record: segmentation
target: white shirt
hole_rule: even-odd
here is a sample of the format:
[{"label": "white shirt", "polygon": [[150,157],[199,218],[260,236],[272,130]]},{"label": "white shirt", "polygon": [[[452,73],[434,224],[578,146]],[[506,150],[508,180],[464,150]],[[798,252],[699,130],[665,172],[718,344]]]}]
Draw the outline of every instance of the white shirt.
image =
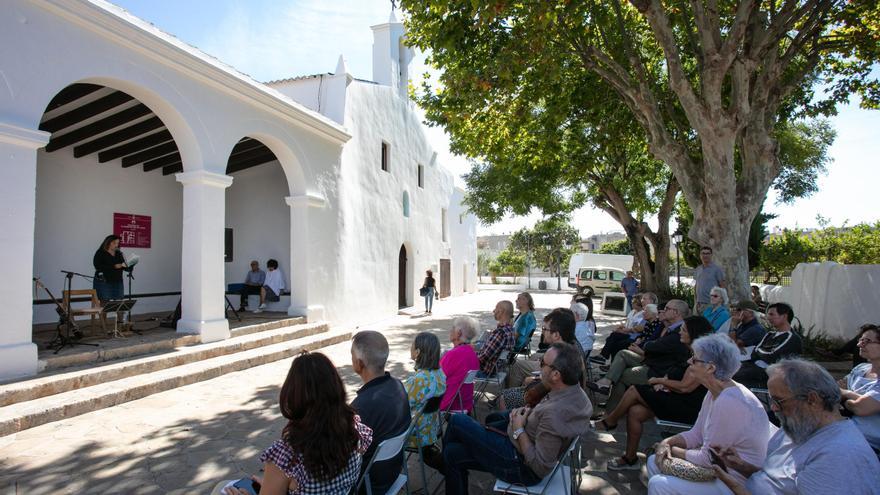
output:
[{"label": "white shirt", "polygon": [[279,267],[273,270],[269,270],[266,274],[264,285],[269,288],[277,295],[281,296],[281,290],[285,289],[284,282],[284,277]]}]

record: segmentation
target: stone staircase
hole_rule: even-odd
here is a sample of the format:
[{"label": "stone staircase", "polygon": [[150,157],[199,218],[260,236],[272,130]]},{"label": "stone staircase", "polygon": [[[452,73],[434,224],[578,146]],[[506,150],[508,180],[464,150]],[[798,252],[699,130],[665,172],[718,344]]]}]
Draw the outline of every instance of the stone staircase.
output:
[{"label": "stone staircase", "polygon": [[182,336],[157,342],[120,347],[108,354],[107,350],[79,353],[77,357],[67,356],[46,360],[46,374],[29,379],[0,384],[0,436],[9,435],[36,426],[142,398],[153,394],[294,356],[304,350],[314,350],[349,340],[351,331],[331,330],[326,323],[304,323],[302,319],[289,319],[278,322],[234,329],[228,340],[199,345],[197,336]]}]

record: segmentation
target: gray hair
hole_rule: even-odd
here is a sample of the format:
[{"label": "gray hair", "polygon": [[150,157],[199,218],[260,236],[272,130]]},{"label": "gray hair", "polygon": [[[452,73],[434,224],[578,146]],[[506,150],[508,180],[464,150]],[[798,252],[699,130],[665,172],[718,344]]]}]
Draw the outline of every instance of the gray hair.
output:
[{"label": "gray hair", "polygon": [[660,301],[659,300],[657,295],[651,292],[646,292],[642,293],[641,297],[648,297],[648,298],[651,302],[651,304],[656,304]]},{"label": "gray hair", "polygon": [[766,368],[769,378],[779,373],[794,396],[808,396],[810,392],[815,392],[822,401],[823,408],[827,411],[835,411],[841,399],[840,390],[836,382],[826,369],[814,362],[801,359],[784,359]]},{"label": "gray hair", "polygon": [[710,291],[710,294],[715,293],[720,295],[722,301],[725,306],[729,305],[729,297],[726,289],[718,286],[714,286]]},{"label": "gray hair", "polygon": [[690,316],[690,309],[688,305],[685,301],[677,299],[671,299],[666,304],[666,308],[670,308],[675,309],[680,315],[683,318]]},{"label": "gray hair", "polygon": [[649,304],[644,307],[644,313],[647,314],[649,313],[655,316],[659,315],[658,314],[658,309],[656,304]]},{"label": "gray hair", "polygon": [[415,360],[415,369],[435,370],[439,369],[440,349],[440,342],[436,335],[430,332],[424,331],[416,335],[413,344],[413,348],[417,349],[419,353]]},{"label": "gray hair", "polygon": [[574,314],[577,321],[586,321],[589,315],[589,310],[585,304],[581,303],[573,303],[570,305],[570,309]]},{"label": "gray hair", "polygon": [[559,372],[563,383],[570,386],[576,385],[581,381],[584,371],[584,366],[583,355],[574,345],[563,342],[556,342],[549,347],[557,351],[556,357],[553,363],[553,367]]},{"label": "gray hair", "polygon": [[702,360],[712,363],[715,367],[714,375],[717,379],[722,381],[731,379],[736,372],[740,369],[740,352],[737,346],[727,335],[717,334],[709,334],[711,335],[701,337],[695,340],[692,345],[694,355],[698,354]]},{"label": "gray hair", "polygon": [[468,316],[460,316],[453,319],[452,328],[459,330],[462,334],[462,340],[469,343],[476,337],[479,327],[479,323],[475,318]]},{"label": "gray hair", "polygon": [[357,359],[361,360],[365,367],[375,372],[380,372],[384,370],[389,354],[389,346],[385,337],[379,332],[370,330],[367,330],[356,333],[352,340],[352,351]]}]

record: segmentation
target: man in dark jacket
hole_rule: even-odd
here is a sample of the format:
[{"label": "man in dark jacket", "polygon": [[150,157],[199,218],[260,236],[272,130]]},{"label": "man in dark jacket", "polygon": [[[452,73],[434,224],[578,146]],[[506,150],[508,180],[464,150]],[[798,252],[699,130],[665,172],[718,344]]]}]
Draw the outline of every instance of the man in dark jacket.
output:
[{"label": "man in dark jacket", "polygon": [[769,306],[767,312],[767,318],[773,328],[763,336],[752,352],[751,359],[742,363],[740,370],[734,375],[733,379],[749,388],[767,388],[767,367],[784,358],[799,357],[803,351],[802,338],[790,327],[794,317],[794,312],[791,306],[785,303],[776,303]]},{"label": "man in dark jacket", "polygon": [[664,376],[669,368],[688,359],[690,350],[680,340],[680,330],[684,318],[690,315],[689,307],[683,300],[669,300],[660,316],[667,326],[661,337],[645,344],[643,349],[634,344],[628,348],[617,353],[605,377],[597,382],[586,385],[597,393],[610,394],[606,406],[606,411],[613,409],[617,404],[625,391],[630,385],[647,384],[650,376]]},{"label": "man in dark jacket", "polygon": [[[353,370],[360,376],[364,384],[357,392],[357,396],[351,405],[360,416],[363,423],[373,429],[373,438],[370,446],[363,456],[362,470],[364,470],[381,442],[404,433],[410,425],[410,410],[407,394],[401,382],[384,370],[389,353],[388,342],[381,333],[374,331],[360,331],[352,339],[351,353]],[[403,452],[386,461],[375,463],[369,472],[372,493],[385,493],[402,470]]]}]

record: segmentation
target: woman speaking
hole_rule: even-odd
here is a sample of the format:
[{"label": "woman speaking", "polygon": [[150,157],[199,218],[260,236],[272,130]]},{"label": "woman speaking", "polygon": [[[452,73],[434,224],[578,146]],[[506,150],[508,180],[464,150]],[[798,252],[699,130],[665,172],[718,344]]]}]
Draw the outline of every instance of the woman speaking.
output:
[{"label": "woman speaking", "polygon": [[98,299],[103,303],[110,300],[118,300],[124,298],[123,270],[128,268],[122,253],[119,249],[120,237],[115,235],[109,235],[104,240],[94,255],[93,260],[95,271],[93,286],[96,291]]}]

